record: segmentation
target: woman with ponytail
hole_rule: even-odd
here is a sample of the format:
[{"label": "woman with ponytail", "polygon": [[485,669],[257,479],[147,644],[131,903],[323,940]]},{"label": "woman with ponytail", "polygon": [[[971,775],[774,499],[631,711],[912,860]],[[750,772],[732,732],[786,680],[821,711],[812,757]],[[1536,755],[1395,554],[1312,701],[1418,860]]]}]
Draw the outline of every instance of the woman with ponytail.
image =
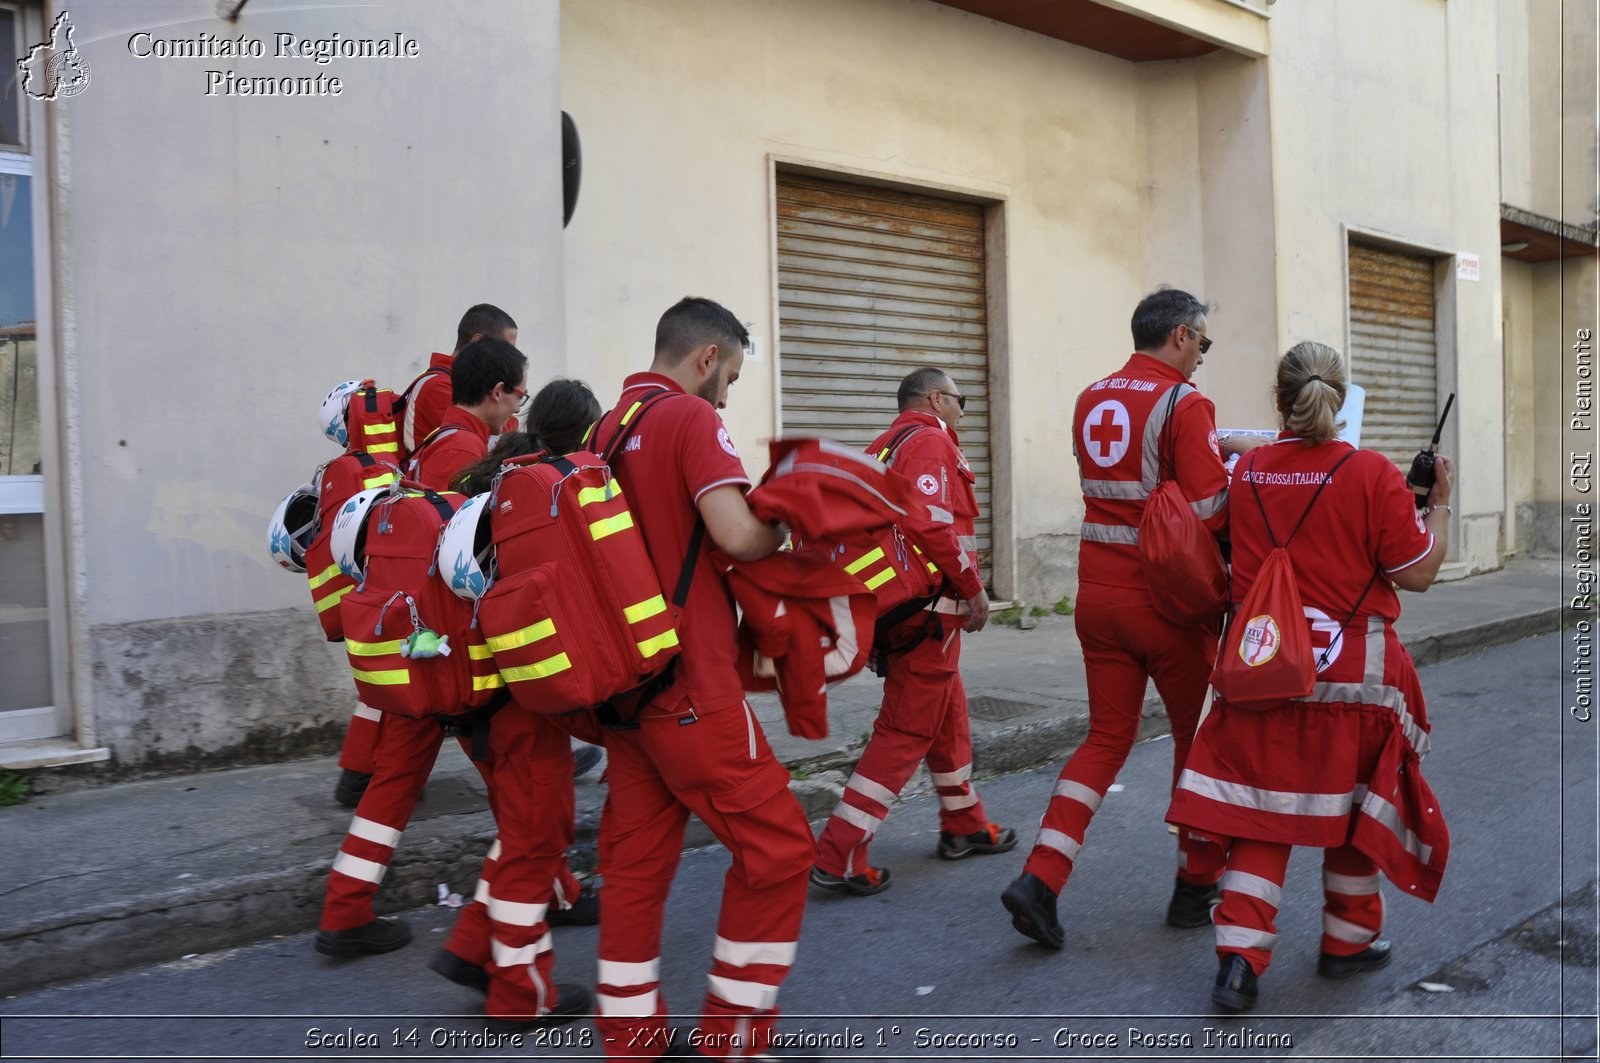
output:
[{"label": "woman with ponytail", "polygon": [[1449,836],[1438,804],[1419,769],[1431,732],[1415,666],[1392,628],[1401,608],[1396,588],[1422,592],[1433,582],[1446,552],[1455,470],[1449,458],[1437,458],[1437,481],[1420,511],[1398,467],[1378,452],[1357,450],[1337,438],[1348,377],[1341,353],[1321,343],[1303,342],[1290,349],[1278,362],[1274,396],[1283,429],[1278,439],[1239,460],[1228,492],[1233,564],[1231,595],[1235,610],[1247,595],[1270,549],[1286,542],[1311,634],[1316,670],[1314,689],[1306,698],[1238,705],[1219,695],[1198,732],[1167,816],[1170,823],[1216,838],[1229,848],[1214,920],[1219,964],[1212,1000],[1224,1010],[1253,1008],[1276,939],[1275,922],[1291,846],[1323,848],[1323,927],[1318,974],[1339,979],[1385,966],[1391,946],[1383,936],[1380,873],[1404,894],[1433,900],[1448,856]]}]

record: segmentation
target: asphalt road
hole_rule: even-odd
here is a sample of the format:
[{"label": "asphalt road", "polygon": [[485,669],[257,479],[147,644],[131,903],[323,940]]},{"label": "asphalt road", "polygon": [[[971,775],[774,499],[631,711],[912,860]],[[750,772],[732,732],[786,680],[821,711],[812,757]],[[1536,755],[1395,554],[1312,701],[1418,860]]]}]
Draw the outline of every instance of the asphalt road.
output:
[{"label": "asphalt road", "polygon": [[[1596,1058],[1596,726],[1569,717],[1560,687],[1571,645],[1555,633],[1423,669],[1435,740],[1425,769],[1452,827],[1453,853],[1440,899],[1429,906],[1385,888],[1395,960],[1387,969],[1338,983],[1314,975],[1320,919],[1319,859],[1298,850],[1290,868],[1275,964],[1262,981],[1262,1006],[1243,1020],[1213,1014],[1208,994],[1215,967],[1209,932],[1169,930],[1161,921],[1172,880],[1173,843],[1161,821],[1170,777],[1170,739],[1139,745],[1092,825],[1075,877],[1061,899],[1068,946],[1047,951],[1016,935],[996,898],[1022,865],[1023,851],[948,863],[935,859],[936,803],[927,793],[903,801],[880,832],[873,859],[894,868],[894,888],[870,899],[813,894],[797,966],[782,993],[783,1031],[824,1037],[832,1059],[1362,1058],[1439,1060]],[[319,957],[304,934],[0,1000],[0,1059],[245,1059],[586,1057],[599,1054],[588,1022],[555,1032],[552,1042],[478,1049],[469,1040],[483,1031],[476,994],[440,980],[424,967],[454,913],[438,906],[408,914],[419,940],[398,953],[339,963]],[[663,949],[664,993],[688,1024],[703,992],[725,852],[711,849],[685,853],[670,905]],[[991,819],[1016,827],[1027,845],[1055,778],[1054,768],[980,781]],[[557,930],[557,979],[593,984],[594,929]]]}]

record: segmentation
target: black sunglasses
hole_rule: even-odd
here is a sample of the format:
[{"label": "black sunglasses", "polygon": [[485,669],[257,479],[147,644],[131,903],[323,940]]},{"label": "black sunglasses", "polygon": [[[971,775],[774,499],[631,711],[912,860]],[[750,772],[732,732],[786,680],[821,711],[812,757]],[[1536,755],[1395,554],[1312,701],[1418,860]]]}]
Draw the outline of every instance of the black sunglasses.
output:
[{"label": "black sunglasses", "polygon": [[1188,326],[1184,326],[1193,334],[1199,336],[1199,350],[1202,355],[1208,352],[1212,345],[1213,341],[1208,337],[1200,333]]},{"label": "black sunglasses", "polygon": [[967,397],[963,394],[953,395],[938,389],[928,394],[940,394],[953,399],[957,404],[959,409],[964,412],[967,404]]}]

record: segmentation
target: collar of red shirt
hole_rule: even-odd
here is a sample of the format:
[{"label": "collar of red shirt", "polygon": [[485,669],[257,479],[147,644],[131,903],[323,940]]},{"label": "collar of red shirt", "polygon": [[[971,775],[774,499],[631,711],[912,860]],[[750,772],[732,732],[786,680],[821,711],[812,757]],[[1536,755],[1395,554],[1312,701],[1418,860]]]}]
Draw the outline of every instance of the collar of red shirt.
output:
[{"label": "collar of red shirt", "polygon": [[446,353],[433,352],[430,356],[429,369],[439,368],[448,370],[452,367],[454,355]]},{"label": "collar of red shirt", "polygon": [[914,410],[908,410],[901,413],[897,419],[897,423],[919,423],[942,429],[952,442],[959,447],[959,440],[955,429],[949,425],[936,415],[928,411]]},{"label": "collar of red shirt", "polygon": [[1179,370],[1152,356],[1136,350],[1130,357],[1129,361],[1125,367],[1125,371],[1129,371],[1182,383],[1188,380]]},{"label": "collar of red shirt", "polygon": [[644,387],[657,388],[666,388],[677,393],[686,393],[680,384],[671,378],[662,374],[648,371],[630,375],[625,379],[623,388],[624,392]]},{"label": "collar of red shirt", "polygon": [[442,418],[440,428],[454,428],[472,431],[486,442],[491,434],[491,427],[475,414],[461,407],[452,405]]}]

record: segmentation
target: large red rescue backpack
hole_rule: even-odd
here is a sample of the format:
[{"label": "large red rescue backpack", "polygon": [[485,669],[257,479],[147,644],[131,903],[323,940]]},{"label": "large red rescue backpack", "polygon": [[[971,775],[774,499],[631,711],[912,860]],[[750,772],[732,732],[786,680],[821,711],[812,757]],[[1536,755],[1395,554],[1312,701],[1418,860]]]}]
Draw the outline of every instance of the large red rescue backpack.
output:
[{"label": "large red rescue backpack", "polygon": [[1254,478],[1255,454],[1240,479],[1249,482],[1273,549],[1268,552],[1254,583],[1230,621],[1210,683],[1230,705],[1257,711],[1273,708],[1280,701],[1305,697],[1313,692],[1316,675],[1360,607],[1377,576],[1376,570],[1320,661],[1313,657],[1310,623],[1307,619],[1288,547],[1336,470],[1355,453],[1354,449],[1339,459],[1323,478],[1288,538],[1279,544],[1269,522]]},{"label": "large red rescue backpack", "polygon": [[361,451],[401,467],[406,456],[400,433],[400,425],[403,414],[403,399],[390,389],[381,387],[370,379],[362,382],[362,386],[350,395],[346,412],[346,426],[349,437],[348,445],[351,450]]},{"label": "large red rescue backpack", "polygon": [[387,462],[381,462],[362,451],[349,451],[318,469],[317,479],[319,519],[317,529],[306,553],[306,572],[309,588],[318,619],[328,641],[341,641],[344,636],[339,603],[357,582],[341,571],[333,557],[329,542],[335,514],[352,497],[361,491],[393,484],[399,479],[399,470]]},{"label": "large red rescue backpack", "polygon": [[486,508],[494,551],[489,586],[478,605],[477,621],[511,697],[523,708],[543,715],[594,708],[605,722],[626,725],[640,706],[672,681],[672,663],[680,650],[676,626],[704,537],[704,523],[698,523],[670,602],[664,593],[644,541],[609,463],[622,437],[636,429],[649,409],[672,394],[664,389],[649,396],[625,416],[610,441],[597,452],[579,451],[563,456],[540,454],[507,462],[495,479]]},{"label": "large red rescue backpack", "polygon": [[1145,504],[1138,531],[1138,549],[1142,568],[1155,610],[1171,622],[1186,625],[1215,623],[1227,606],[1228,576],[1217,541],[1196,514],[1177,483],[1174,452],[1175,409],[1184,387],[1173,387],[1158,447],[1158,482]]},{"label": "large red rescue backpack", "polygon": [[471,628],[472,604],[454,595],[437,575],[436,554],[440,531],[466,497],[454,492],[439,493],[406,480],[378,490],[375,498],[362,493],[346,502],[335,521],[334,549],[342,569],[360,582],[340,603],[347,655],[361,702],[382,711],[409,717],[453,717],[488,704],[503,684],[487,648]]}]

